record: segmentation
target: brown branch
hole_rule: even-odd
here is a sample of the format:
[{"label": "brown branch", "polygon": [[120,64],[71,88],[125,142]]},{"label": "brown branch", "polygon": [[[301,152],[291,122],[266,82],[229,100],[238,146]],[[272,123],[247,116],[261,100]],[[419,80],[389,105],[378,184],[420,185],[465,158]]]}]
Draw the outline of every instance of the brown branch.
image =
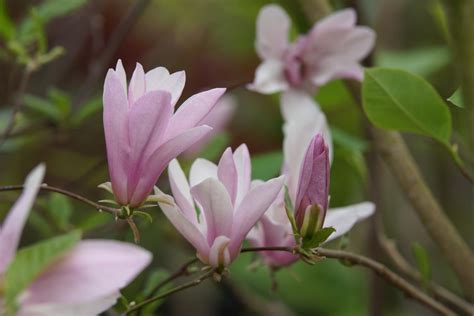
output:
[{"label": "brown branch", "polygon": [[[409,263],[398,250],[395,241],[388,238],[382,230],[381,224],[377,223],[377,240],[381,248],[393,264],[399,271],[410,279],[418,283],[422,283],[422,278],[418,270]],[[474,305],[467,302],[442,286],[430,280],[426,285],[428,290],[434,297],[455,307],[461,312],[466,315],[474,315]]]},{"label": "brown branch", "polygon": [[137,0],[128,11],[126,15],[121,21],[112,35],[101,55],[97,59],[95,63],[91,67],[88,75],[84,83],[79,90],[73,101],[73,107],[77,107],[90,97],[104,72],[110,63],[112,58],[127,34],[135,24],[140,16],[152,0]]},{"label": "brown branch", "polygon": [[186,283],[176,287],[164,293],[145,300],[131,307],[121,315],[128,315],[140,309],[144,306],[159,300],[167,297],[173,294],[198,285],[208,278],[212,277],[216,270],[212,269],[204,274],[198,278]]},{"label": "brown branch", "polygon": [[457,315],[455,313],[423,292],[389,269],[385,265],[366,257],[345,251],[333,250],[319,248],[315,249],[317,254],[328,258],[337,259],[357,265],[360,265],[368,268],[377,274],[382,278],[401,290],[409,297],[414,299],[440,314],[445,315]]},{"label": "brown branch", "polygon": [[[466,296],[471,299],[474,299],[474,270],[466,268],[474,266],[474,256],[466,242],[463,240],[454,226],[450,221],[435,198],[422,177],[420,172],[400,133],[396,132],[383,130],[370,126],[370,130],[378,153],[383,159],[388,166],[392,174],[397,180],[399,185],[402,189],[433,240],[439,247],[456,274]],[[349,81],[348,87],[357,102],[361,105],[360,86],[360,82]],[[306,11],[307,17],[314,22],[317,17],[314,11]],[[318,3],[327,3],[327,0],[303,0]]]},{"label": "brown branch", "polygon": [[[404,292],[407,296],[416,300],[436,312],[443,315],[456,315],[455,313],[442,304],[438,302],[389,269],[381,263],[366,257],[345,251],[324,249],[325,248],[316,248],[312,250],[317,256],[341,260],[341,261],[355,265],[360,265],[368,268],[390,283]],[[289,247],[257,247],[255,248],[244,248],[241,252],[275,251],[284,251],[294,253],[298,253],[298,249]]]},{"label": "brown branch", "polygon": [[22,77],[20,83],[13,106],[12,112],[6,127],[0,137],[0,145],[1,147],[10,135],[14,127],[15,123],[15,119],[17,114],[20,110],[23,102],[23,96],[26,90],[32,71],[29,67],[25,67],[23,71]]},{"label": "brown branch", "polygon": [[[84,203],[102,212],[106,212],[117,216],[120,214],[120,210],[102,205],[77,194],[60,188],[54,187],[45,184],[41,184],[40,190],[54,192],[59,193]],[[23,185],[11,185],[7,186],[0,186],[0,192],[11,191],[16,191],[25,189]]]}]

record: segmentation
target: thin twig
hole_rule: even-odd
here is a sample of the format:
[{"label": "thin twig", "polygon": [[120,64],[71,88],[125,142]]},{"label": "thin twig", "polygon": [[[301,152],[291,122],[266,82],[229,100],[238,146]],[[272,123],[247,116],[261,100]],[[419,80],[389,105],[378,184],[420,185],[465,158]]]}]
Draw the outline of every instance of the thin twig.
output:
[{"label": "thin twig", "polygon": [[[398,250],[395,241],[388,238],[384,233],[381,226],[381,223],[377,223],[377,240],[381,248],[396,268],[410,279],[418,283],[422,283],[422,278],[418,270],[409,263]],[[453,306],[466,315],[474,315],[474,305],[473,305],[459,297],[444,287],[430,280],[426,285],[429,292],[435,297]]]},{"label": "thin twig", "polygon": [[[384,265],[372,259],[346,251],[324,249],[322,248],[313,249],[317,255],[323,257],[342,260],[343,262],[363,266],[368,268],[390,283],[404,292],[409,297],[414,299],[433,310],[443,315],[456,315],[455,313],[423,292],[389,269]],[[257,247],[255,248],[245,248],[240,252],[271,251],[284,251],[294,253],[298,250],[290,247]]]},{"label": "thin twig", "polygon": [[[182,276],[186,276],[189,275],[189,267],[195,263],[199,261],[198,258],[193,258],[184,264],[175,272],[159,283],[151,290],[149,295],[144,299],[146,300],[151,299],[158,291],[166,285],[178,278]],[[139,309],[136,316],[140,316],[141,314],[142,309]]]},{"label": "thin twig", "polygon": [[[77,194],[60,188],[54,187],[44,184],[42,184],[40,188],[41,190],[59,193],[89,205],[98,210],[112,214],[116,216],[120,214],[120,210],[102,205]],[[23,185],[11,185],[7,186],[0,186],[0,192],[7,191],[16,191],[25,189]]]},{"label": "thin twig", "polygon": [[131,307],[121,315],[128,315],[140,309],[144,306],[159,300],[167,297],[177,292],[196,286],[200,284],[205,280],[213,276],[216,270],[212,269],[204,274],[198,278],[186,283],[176,287],[164,293],[145,300]]},{"label": "thin twig", "polygon": [[84,83],[79,90],[73,101],[73,107],[76,107],[81,104],[93,93],[96,86],[107,66],[110,64],[111,60],[125,37],[135,24],[140,16],[152,0],[137,0],[131,7],[125,17],[120,22],[115,31],[112,35],[101,55],[97,58],[95,63],[91,66],[89,74]]},{"label": "thin twig", "polygon": [[14,127],[15,123],[15,118],[17,114],[20,110],[23,102],[23,96],[26,90],[30,76],[32,71],[29,67],[25,67],[22,76],[20,84],[13,106],[12,112],[6,127],[0,137],[0,147],[7,140]]},{"label": "thin twig", "polygon": [[442,315],[457,315],[455,313],[439,302],[438,302],[423,292],[389,269],[385,265],[366,257],[345,251],[333,250],[319,248],[315,249],[317,254],[328,258],[339,259],[349,263],[363,266],[368,268],[390,283],[404,292],[407,296],[412,298]]}]

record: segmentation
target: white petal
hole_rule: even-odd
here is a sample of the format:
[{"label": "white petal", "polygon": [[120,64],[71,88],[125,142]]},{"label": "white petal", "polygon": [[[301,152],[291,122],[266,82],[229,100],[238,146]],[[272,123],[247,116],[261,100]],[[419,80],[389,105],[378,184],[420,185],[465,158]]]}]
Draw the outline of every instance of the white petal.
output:
[{"label": "white petal", "polygon": [[198,184],[204,180],[208,178],[212,178],[217,179],[217,166],[212,162],[208,160],[201,158],[197,158],[190,168],[190,186],[192,187]]},{"label": "white petal", "polygon": [[257,18],[256,43],[256,49],[258,54],[261,59],[277,58],[281,58],[288,45],[289,29],[291,25],[290,19],[284,10],[278,5],[271,4],[265,6],[261,9]]},{"label": "white petal", "polygon": [[328,238],[327,242],[335,239],[341,236],[349,231],[353,227],[355,223],[369,217],[374,213],[375,209],[375,205],[370,202],[365,202],[356,204],[345,207],[330,209],[327,213],[324,224],[324,227],[332,227],[337,230]]},{"label": "white petal", "polygon": [[289,86],[286,80],[284,73],[284,64],[280,60],[274,59],[269,59],[264,61],[258,66],[256,70],[254,82],[248,85],[247,88],[264,94],[269,94],[285,90],[289,88]]}]

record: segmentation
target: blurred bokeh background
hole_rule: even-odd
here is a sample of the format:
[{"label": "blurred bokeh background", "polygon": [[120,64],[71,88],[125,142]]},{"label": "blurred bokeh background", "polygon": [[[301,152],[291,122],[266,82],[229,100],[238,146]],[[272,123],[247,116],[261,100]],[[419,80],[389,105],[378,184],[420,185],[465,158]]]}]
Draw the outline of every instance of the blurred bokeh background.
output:
[{"label": "blurred bokeh background", "polygon": [[[277,96],[265,96],[246,90],[245,84],[251,82],[259,60],[254,50],[255,20],[260,7],[272,1],[254,0],[161,0],[141,1],[145,8],[121,29],[135,2],[123,0],[0,0],[0,28],[6,29],[5,14],[24,29],[17,39],[32,37],[27,47],[34,52],[42,42],[49,48],[64,47],[61,55],[32,73],[11,135],[0,148],[0,185],[19,184],[30,169],[42,161],[47,165],[47,183],[79,193],[95,201],[108,196],[96,187],[108,179],[103,132],[101,93],[106,71],[121,57],[129,77],[138,61],[147,69],[165,65],[170,71],[186,70],[187,81],[181,101],[199,91],[214,87],[226,87],[237,105],[230,123],[197,155],[216,160],[225,147],[247,143],[254,158],[253,174],[255,178],[269,178],[278,174],[281,163],[282,123]],[[427,315],[431,313],[362,268],[345,266],[335,261],[324,261],[313,266],[301,262],[287,269],[270,273],[265,267],[252,267],[252,255],[243,255],[230,270],[230,278],[220,284],[210,282],[172,297],[148,313],[159,315],[346,315]],[[377,218],[358,225],[347,237],[330,245],[369,255],[390,265],[374,240],[375,221],[380,219],[388,236],[396,240],[401,253],[415,266],[413,247],[415,242],[427,250],[433,278],[459,294],[460,289],[447,264],[430,239],[383,164],[372,153],[364,128],[364,116],[342,83],[335,81],[322,88],[316,98],[328,117],[335,143],[335,157],[331,172],[331,206],[340,206],[368,199],[377,201]],[[377,33],[376,47],[366,64],[403,68],[421,75],[431,82],[443,97],[448,98],[459,85],[456,81],[446,35],[446,24],[440,4],[437,0],[341,0],[332,2],[335,8],[353,6],[359,14],[359,22],[375,29]],[[409,145],[431,188],[464,238],[473,248],[474,193],[441,146],[422,136],[406,135]],[[27,244],[76,228],[84,230],[86,238],[104,237],[133,241],[129,227],[83,205],[51,193],[42,193],[29,220],[23,243]],[[130,299],[134,298],[149,276],[163,270],[171,271],[193,255],[192,250],[156,208],[151,211],[154,221],[138,220],[143,244],[155,254],[152,266],[123,293]],[[24,67],[11,54],[11,43],[3,35],[0,42],[0,131],[6,127]],[[294,33],[307,31],[310,26],[297,0],[277,1],[292,16]],[[462,135],[467,132],[461,109],[451,106],[455,135],[462,149]],[[16,198],[18,193],[1,193],[0,198],[0,219]],[[158,185],[167,191],[167,178],[164,173]],[[195,158],[188,155],[179,159],[187,166]],[[32,25],[24,27],[26,19]]]}]

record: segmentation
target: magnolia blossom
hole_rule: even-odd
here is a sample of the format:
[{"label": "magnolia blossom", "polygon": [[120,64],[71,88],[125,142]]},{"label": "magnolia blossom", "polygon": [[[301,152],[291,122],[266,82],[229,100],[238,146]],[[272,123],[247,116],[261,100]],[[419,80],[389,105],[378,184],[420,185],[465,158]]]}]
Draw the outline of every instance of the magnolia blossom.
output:
[{"label": "magnolia blossom", "polygon": [[204,124],[203,120],[214,107],[219,98],[223,95],[225,89],[219,88],[206,91],[193,95],[182,104],[173,115],[174,108],[182,92],[185,82],[185,73],[182,71],[171,74],[163,67],[157,67],[145,73],[141,65],[137,64],[127,89],[126,75],[120,59],[115,69],[109,69],[105,81],[103,98],[104,108],[104,128],[111,185],[117,202],[123,205],[138,207],[146,200],[158,178],[171,160],[207,135],[211,131],[210,127]]},{"label": "magnolia blossom", "polygon": [[359,62],[370,52],[374,44],[375,34],[369,27],[355,26],[356,20],[356,12],[350,8],[335,13],[314,24],[311,30],[305,35],[300,35],[293,43],[289,43],[290,18],[280,6],[272,4],[262,8],[257,19],[256,42],[256,51],[262,61],[261,65],[257,68],[254,82],[248,87],[262,93],[271,93],[293,89],[302,89],[312,93],[321,86],[334,79],[347,78],[359,80],[363,79],[363,70]]},{"label": "magnolia blossom", "polygon": [[[24,292],[19,295],[18,300],[19,309],[15,316],[86,316],[97,315],[114,305],[120,295],[119,290],[132,281],[151,261],[151,253],[141,248],[131,244],[121,242],[102,240],[85,240],[80,242],[72,249],[37,276]],[[39,189],[45,172],[45,167],[41,165],[33,170],[26,179],[23,192],[6,217],[0,230],[0,315],[4,313],[2,294],[6,286],[4,276],[15,256],[23,228]]]},{"label": "magnolia blossom", "polygon": [[[328,150],[320,133],[313,137],[308,146],[302,147],[302,143],[297,136],[302,134],[295,134],[295,130],[287,130],[285,137],[286,146],[284,147],[285,165],[283,169],[285,174],[289,197],[295,208],[296,225],[303,237],[309,237],[323,227],[332,227],[336,230],[326,241],[332,240],[348,232],[356,222],[370,216],[374,211],[374,203],[365,202],[341,208],[337,208],[327,211],[328,205],[329,163]],[[250,233],[248,238],[255,247],[264,247],[280,246],[293,247],[297,245],[290,222],[287,217],[285,207],[284,195],[282,191],[258,224]],[[298,256],[285,252],[266,251],[261,253],[267,264],[273,267],[286,266],[298,260]]]},{"label": "magnolia blossom", "polygon": [[183,155],[189,156],[193,156],[200,152],[209,142],[211,138],[215,136],[224,129],[231,119],[235,111],[237,105],[235,98],[227,94],[220,98],[216,105],[202,121],[201,123],[212,127],[212,131],[209,133],[199,141],[185,151]]},{"label": "magnolia blossom", "polygon": [[228,266],[238,255],[245,237],[272,203],[283,186],[283,176],[255,186],[251,188],[251,166],[249,153],[246,145],[242,145],[233,152],[229,147],[223,154],[218,165],[204,159],[197,159],[193,164],[190,171],[189,183],[176,159],[171,162],[168,169],[170,183],[174,199],[170,196],[164,195],[161,200],[167,199],[167,202],[158,203],[166,216],[185,238],[194,246],[201,261],[215,267]]}]

